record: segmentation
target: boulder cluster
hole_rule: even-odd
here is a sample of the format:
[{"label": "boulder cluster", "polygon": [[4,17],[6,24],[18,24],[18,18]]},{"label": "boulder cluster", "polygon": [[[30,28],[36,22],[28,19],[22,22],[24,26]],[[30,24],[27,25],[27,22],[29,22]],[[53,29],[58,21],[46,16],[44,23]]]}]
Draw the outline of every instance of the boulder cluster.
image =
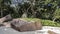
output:
[{"label": "boulder cluster", "polygon": [[11,19],[13,18],[9,15],[6,16],[2,18],[0,18],[0,25],[7,26],[5,27],[10,27],[16,30],[21,32],[24,31],[30,31],[41,30],[42,29],[42,25],[40,21],[29,22],[24,20],[18,19]]}]

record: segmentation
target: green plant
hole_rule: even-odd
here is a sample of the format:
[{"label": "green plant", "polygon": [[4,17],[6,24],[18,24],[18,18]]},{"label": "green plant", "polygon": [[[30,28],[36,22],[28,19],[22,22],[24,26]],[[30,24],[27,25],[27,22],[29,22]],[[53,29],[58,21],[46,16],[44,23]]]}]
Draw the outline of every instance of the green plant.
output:
[{"label": "green plant", "polygon": [[60,27],[60,23],[54,22],[50,20],[42,20],[42,24],[45,26],[56,26]]},{"label": "green plant", "polygon": [[39,19],[37,18],[19,18],[27,21],[40,21],[41,22],[43,26],[51,26],[60,27],[60,23],[54,22],[50,20]]}]

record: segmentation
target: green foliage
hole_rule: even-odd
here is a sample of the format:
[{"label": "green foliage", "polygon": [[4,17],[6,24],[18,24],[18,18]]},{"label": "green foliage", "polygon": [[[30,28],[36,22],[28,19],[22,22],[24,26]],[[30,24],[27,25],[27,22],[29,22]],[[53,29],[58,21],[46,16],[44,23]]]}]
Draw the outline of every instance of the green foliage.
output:
[{"label": "green foliage", "polygon": [[[50,20],[54,20],[55,18],[60,18],[60,8],[59,7],[60,7],[60,0],[29,0],[29,2],[24,2],[24,4],[21,4],[21,3],[17,3],[17,5],[15,5],[15,7],[14,7],[13,6],[11,7],[11,4],[12,4],[11,0],[4,0],[3,3],[2,3],[2,0],[0,0],[0,13],[2,14],[0,16],[2,15],[5,16],[5,15],[10,14],[12,15],[13,18],[19,18],[19,17],[22,17],[22,16],[25,13],[27,14],[27,17],[32,18],[33,16],[34,18],[41,18],[41,19],[50,19]],[[2,3],[2,4],[1,3]],[[58,7],[58,8],[57,7]],[[53,19],[54,18],[54,19]]]},{"label": "green foliage", "polygon": [[52,20],[42,20],[42,24],[45,26],[56,26],[60,27],[60,23],[51,21]]},{"label": "green foliage", "polygon": [[54,17],[56,18],[60,18],[60,8],[57,8],[55,12],[54,13]]},{"label": "green foliage", "polygon": [[51,26],[60,27],[60,23],[51,21],[52,20],[47,20],[35,18],[19,18],[27,21],[31,21],[29,22],[34,21],[40,21],[41,22],[43,26]]},{"label": "green foliage", "polygon": [[27,21],[40,21],[40,19],[36,18],[19,18]]},{"label": "green foliage", "polygon": [[2,1],[3,0],[0,0],[0,5]]}]

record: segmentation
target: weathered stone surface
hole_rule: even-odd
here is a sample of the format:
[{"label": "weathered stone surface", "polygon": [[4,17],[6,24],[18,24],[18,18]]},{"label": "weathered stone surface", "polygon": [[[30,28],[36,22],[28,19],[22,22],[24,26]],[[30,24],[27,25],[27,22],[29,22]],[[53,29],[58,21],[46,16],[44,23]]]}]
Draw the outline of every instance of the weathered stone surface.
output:
[{"label": "weathered stone surface", "polygon": [[5,22],[4,21],[3,26],[7,27],[11,27],[11,23],[9,22]]},{"label": "weathered stone surface", "polygon": [[29,22],[17,19],[13,19],[11,23],[12,28],[13,28],[19,31],[29,31],[40,30],[42,28],[42,24],[39,22],[38,21],[34,22]]},{"label": "weathered stone surface", "polygon": [[12,19],[11,15],[7,15],[7,16],[0,18],[0,24],[1,24],[5,21],[7,21]]}]

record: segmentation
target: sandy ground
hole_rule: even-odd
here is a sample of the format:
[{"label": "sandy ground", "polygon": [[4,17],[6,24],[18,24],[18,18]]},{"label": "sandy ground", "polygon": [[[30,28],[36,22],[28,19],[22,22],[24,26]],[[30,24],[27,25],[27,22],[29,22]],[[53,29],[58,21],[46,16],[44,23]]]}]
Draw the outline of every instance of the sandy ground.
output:
[{"label": "sandy ground", "polygon": [[55,27],[47,26],[43,26],[42,30],[31,31],[25,32],[19,32],[11,28],[9,28],[2,26],[4,27],[0,27],[0,34],[48,34],[47,31],[50,30],[56,32],[58,34],[60,34],[60,27]]}]

